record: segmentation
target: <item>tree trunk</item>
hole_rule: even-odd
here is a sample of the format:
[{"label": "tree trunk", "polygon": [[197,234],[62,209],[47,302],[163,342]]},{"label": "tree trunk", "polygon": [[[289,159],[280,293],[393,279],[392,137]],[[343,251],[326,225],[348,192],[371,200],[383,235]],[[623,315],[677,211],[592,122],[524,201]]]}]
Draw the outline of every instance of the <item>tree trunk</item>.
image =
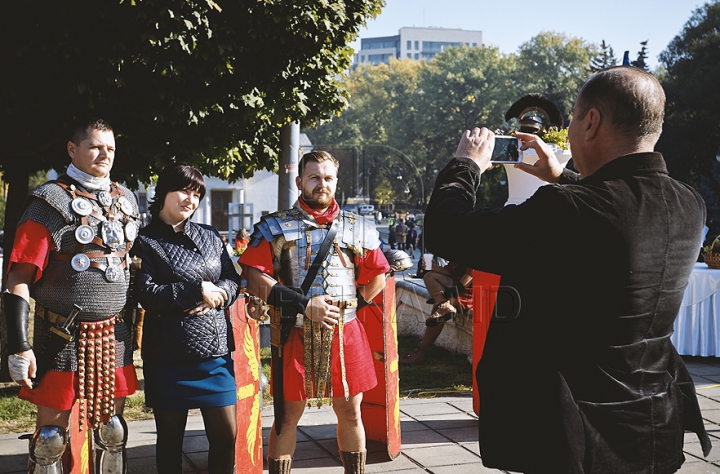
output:
[{"label": "tree trunk", "polygon": [[[29,184],[29,174],[26,167],[19,163],[11,167],[6,166],[3,177],[8,186],[8,191],[4,229],[2,273],[2,288],[5,289],[8,263],[15,237],[17,224],[22,214],[27,196]],[[0,358],[0,381],[10,381],[7,359],[7,332],[4,310],[0,319]]]}]

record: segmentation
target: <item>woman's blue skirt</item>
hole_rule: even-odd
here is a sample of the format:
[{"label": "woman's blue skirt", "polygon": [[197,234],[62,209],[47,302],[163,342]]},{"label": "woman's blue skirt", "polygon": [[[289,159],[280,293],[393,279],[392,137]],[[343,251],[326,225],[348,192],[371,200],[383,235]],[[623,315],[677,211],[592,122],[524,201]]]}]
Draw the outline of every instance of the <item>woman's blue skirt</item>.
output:
[{"label": "woman's blue skirt", "polygon": [[204,359],[160,364],[144,363],[143,369],[145,382],[145,399],[148,407],[164,410],[183,410],[195,408],[216,407],[235,405],[237,401],[233,362],[231,354],[219,357],[213,357]]}]

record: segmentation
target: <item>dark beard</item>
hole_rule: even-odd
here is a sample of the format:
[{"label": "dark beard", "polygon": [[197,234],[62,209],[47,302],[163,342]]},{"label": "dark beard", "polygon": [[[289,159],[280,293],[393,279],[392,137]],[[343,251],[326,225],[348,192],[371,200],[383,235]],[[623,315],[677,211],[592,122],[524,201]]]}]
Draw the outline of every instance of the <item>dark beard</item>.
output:
[{"label": "dark beard", "polygon": [[[311,209],[316,210],[322,210],[327,208],[331,205],[334,195],[323,195],[317,200],[313,195],[313,191],[309,194],[303,191],[302,196],[303,200]],[[327,199],[325,202],[325,198]],[[319,199],[323,199],[322,201]]]}]

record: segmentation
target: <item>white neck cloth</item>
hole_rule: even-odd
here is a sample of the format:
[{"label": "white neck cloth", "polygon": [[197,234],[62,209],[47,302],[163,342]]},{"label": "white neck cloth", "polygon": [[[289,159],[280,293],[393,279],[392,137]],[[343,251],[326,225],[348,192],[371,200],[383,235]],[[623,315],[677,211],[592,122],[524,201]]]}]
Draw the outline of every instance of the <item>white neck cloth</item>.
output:
[{"label": "white neck cloth", "polygon": [[102,178],[93,176],[77,168],[71,163],[66,172],[69,177],[75,180],[86,189],[90,191],[95,191],[100,190],[105,191],[109,191],[111,182],[109,177]]}]

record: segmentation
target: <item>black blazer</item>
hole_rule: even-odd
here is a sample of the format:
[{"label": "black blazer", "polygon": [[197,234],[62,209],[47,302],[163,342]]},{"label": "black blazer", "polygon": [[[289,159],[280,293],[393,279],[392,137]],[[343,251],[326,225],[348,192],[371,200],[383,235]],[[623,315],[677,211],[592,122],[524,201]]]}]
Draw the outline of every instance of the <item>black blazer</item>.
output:
[{"label": "black blazer", "polygon": [[[149,225],[142,229],[131,253],[142,259],[142,266],[136,277],[135,294],[139,302],[146,312],[143,334],[143,359],[149,363],[197,359],[223,355],[233,350],[232,332],[225,310],[236,300],[240,286],[240,278],[216,229],[210,226],[186,222],[184,233],[177,233],[169,226],[156,217]],[[186,312],[203,302],[202,281],[210,281],[227,292],[228,300],[224,307],[210,310],[203,316],[190,315]]]},{"label": "black blazer", "polygon": [[426,245],[431,252],[480,270],[502,275],[498,303],[499,316],[508,316],[519,307],[518,318],[492,321],[476,374],[480,393],[479,438],[484,465],[515,471],[559,473],[674,473],[683,462],[683,428],[695,431],[706,449],[711,446],[703,425],[692,381],[669,338],[687,283],[698,253],[705,219],[705,204],[693,188],[669,178],[662,155],[654,152],[619,157],[585,179],[565,170],[563,184],[543,186],[525,203],[492,211],[474,210],[475,195],[480,179],[479,168],[469,159],[453,159],[439,175],[426,215]]}]

